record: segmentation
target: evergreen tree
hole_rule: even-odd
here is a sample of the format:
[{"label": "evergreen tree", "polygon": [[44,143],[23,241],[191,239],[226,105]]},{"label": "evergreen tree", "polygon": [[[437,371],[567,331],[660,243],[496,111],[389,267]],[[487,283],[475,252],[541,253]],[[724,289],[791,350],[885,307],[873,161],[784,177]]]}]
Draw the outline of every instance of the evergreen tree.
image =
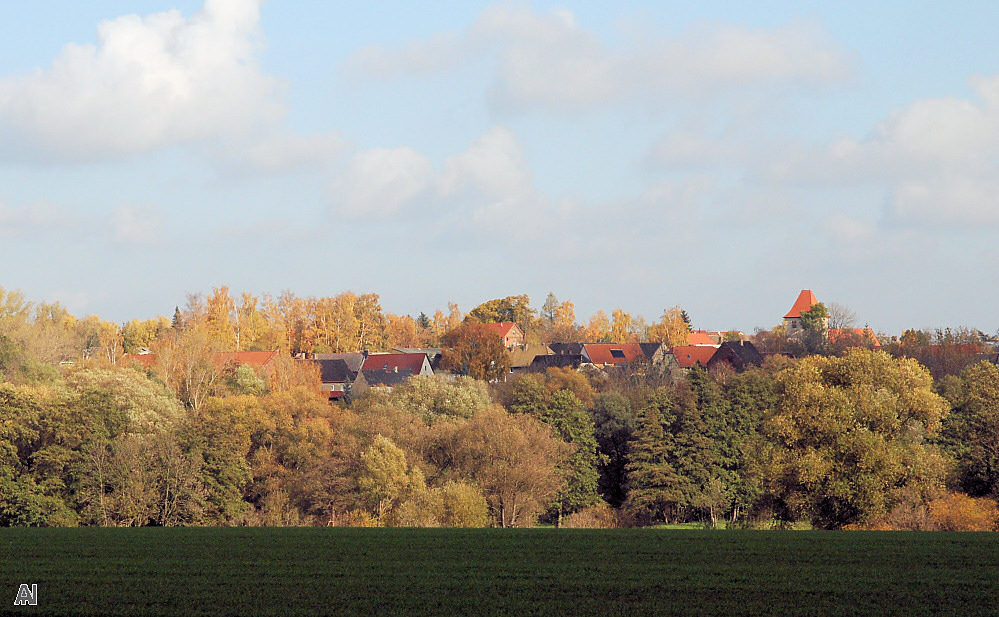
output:
[{"label": "evergreen tree", "polygon": [[176,331],[182,331],[185,327],[185,326],[181,311],[179,310],[179,306],[175,306],[175,311],[172,318],[171,323],[171,327]]}]

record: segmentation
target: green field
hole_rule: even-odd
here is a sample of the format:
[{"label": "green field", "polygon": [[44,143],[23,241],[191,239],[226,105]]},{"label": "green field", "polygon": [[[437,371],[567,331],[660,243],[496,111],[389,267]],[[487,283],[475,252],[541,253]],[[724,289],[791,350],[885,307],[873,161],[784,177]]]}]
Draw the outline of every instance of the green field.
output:
[{"label": "green field", "polygon": [[[441,530],[309,528],[188,528],[92,529],[0,529],[0,615],[59,614],[110,615],[517,615],[999,615],[999,534],[630,530]],[[13,607],[19,583],[38,583],[38,607]]]}]

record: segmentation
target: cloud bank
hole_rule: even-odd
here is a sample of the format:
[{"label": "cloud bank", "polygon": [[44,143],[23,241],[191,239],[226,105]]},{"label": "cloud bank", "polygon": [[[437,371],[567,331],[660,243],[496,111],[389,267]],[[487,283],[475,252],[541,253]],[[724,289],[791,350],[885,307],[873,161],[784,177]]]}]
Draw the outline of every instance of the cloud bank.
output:
[{"label": "cloud bank", "polygon": [[259,0],[207,0],[203,8],[188,19],[175,10],[142,17],[129,15],[99,24],[97,45],[67,45],[50,67],[29,74],[0,79],[0,143],[5,144],[0,155],[15,161],[26,158],[48,161],[86,161],[124,156],[160,147],[236,135],[262,124],[273,123],[284,114],[277,81],[262,72],[254,59],[259,47]]},{"label": "cloud bank", "polygon": [[534,110],[581,111],[638,100],[655,105],[660,98],[699,98],[740,89],[786,83],[813,86],[838,82],[853,72],[851,58],[816,24],[796,21],[771,30],[705,23],[675,38],[649,34],[638,36],[627,46],[612,46],[578,25],[572,12],[560,9],[544,16],[524,7],[492,5],[468,29],[411,42],[399,50],[373,46],[358,50],[348,64],[348,72],[358,76],[381,79],[453,70],[475,62],[494,58],[489,100],[495,110],[518,112]]}]

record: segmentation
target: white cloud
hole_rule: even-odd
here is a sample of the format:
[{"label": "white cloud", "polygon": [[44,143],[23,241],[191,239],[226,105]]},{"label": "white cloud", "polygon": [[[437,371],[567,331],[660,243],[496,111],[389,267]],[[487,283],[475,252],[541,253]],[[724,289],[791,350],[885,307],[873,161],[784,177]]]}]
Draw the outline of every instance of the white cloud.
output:
[{"label": "white cloud", "polygon": [[925,225],[948,225],[999,224],[999,147],[999,76],[972,78],[970,83],[978,97],[977,101],[954,97],[921,99],[896,112],[877,126],[872,136],[865,140],[842,138],[823,148],[799,149],[771,168],[771,177],[783,181],[835,183],[840,184],[859,183],[885,186],[889,196],[886,205],[886,217],[895,223]]},{"label": "white cloud", "polygon": [[249,136],[244,139],[228,140],[219,144],[212,152],[224,169],[231,173],[256,175],[261,173],[270,174],[304,171],[316,171],[336,162],[348,147],[348,142],[335,132],[302,135],[289,132],[272,131],[260,136]]},{"label": "white cloud", "polygon": [[445,162],[440,180],[442,193],[446,195],[461,194],[470,191],[478,192],[487,199],[505,198],[512,195],[528,193],[533,190],[532,181],[522,154],[520,145],[514,133],[506,128],[496,127],[473,143],[465,152],[450,158]]},{"label": "white cloud", "polygon": [[376,148],[358,153],[349,160],[345,170],[331,182],[330,191],[334,209],[338,214],[351,218],[385,218],[398,214],[412,205],[416,199],[430,189],[434,180],[435,172],[429,159],[424,155],[408,147]]},{"label": "white cloud", "polygon": [[556,229],[571,207],[571,200],[554,201],[537,189],[524,161],[520,144],[514,132],[502,127],[495,127],[471,143],[467,149],[445,160],[440,170],[435,169],[428,157],[408,147],[370,149],[356,153],[330,182],[330,193],[333,209],[337,214],[356,219],[401,216],[410,221],[419,220],[424,222],[446,218],[449,231],[463,230],[502,235],[521,240]]},{"label": "white cloud", "polygon": [[97,46],[68,44],[51,66],[28,75],[0,79],[0,138],[11,151],[5,154],[23,159],[28,152],[41,160],[86,160],[130,154],[161,146],[235,135],[255,126],[276,122],[283,114],[276,81],[261,72],[254,57],[258,47],[259,0],[207,0],[202,10],[186,19],[177,10],[140,17],[132,14],[99,24]]},{"label": "white cloud", "polygon": [[128,246],[155,246],[160,243],[163,224],[163,219],[158,209],[153,206],[122,204],[117,206],[108,220],[111,239],[118,244]]},{"label": "white cloud", "polygon": [[826,84],[843,79],[851,72],[851,60],[817,25],[796,21],[772,30],[750,29],[722,24],[704,24],[679,37],[644,36],[627,49],[613,47],[576,23],[572,13],[563,9],[543,16],[525,7],[495,5],[487,8],[467,30],[410,43],[400,51],[371,47],[358,51],[347,65],[353,73],[382,79],[451,69],[485,58],[496,57],[490,100],[497,109],[518,111],[528,109],[582,110],[636,99],[658,106],[661,99],[700,97],[724,91],[785,83]]}]

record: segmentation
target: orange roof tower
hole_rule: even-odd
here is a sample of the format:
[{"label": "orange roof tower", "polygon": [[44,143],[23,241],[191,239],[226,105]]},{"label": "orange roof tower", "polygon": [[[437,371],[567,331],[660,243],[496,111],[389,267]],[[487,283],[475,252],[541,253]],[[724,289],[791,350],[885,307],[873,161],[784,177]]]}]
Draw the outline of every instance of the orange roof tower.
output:
[{"label": "orange roof tower", "polygon": [[807,312],[818,302],[812,290],[808,289],[803,289],[788,313],[784,317],[785,319],[800,318],[802,312]]}]

